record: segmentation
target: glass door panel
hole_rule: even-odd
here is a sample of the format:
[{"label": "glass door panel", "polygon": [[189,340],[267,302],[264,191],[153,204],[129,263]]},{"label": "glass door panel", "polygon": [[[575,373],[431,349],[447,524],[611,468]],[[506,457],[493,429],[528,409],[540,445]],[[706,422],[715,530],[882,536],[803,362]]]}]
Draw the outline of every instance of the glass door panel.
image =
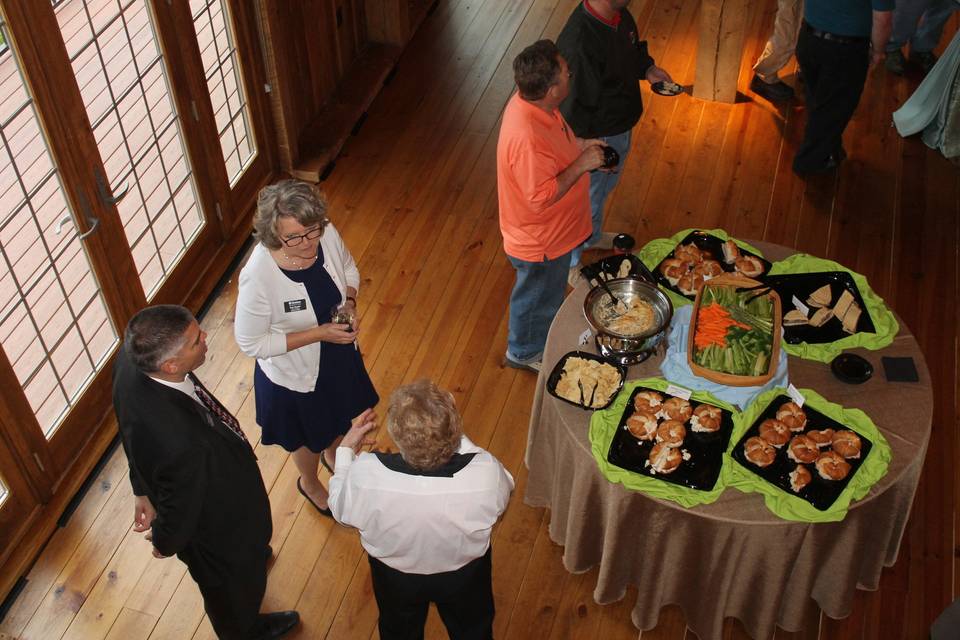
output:
[{"label": "glass door panel", "polygon": [[[22,77],[14,50],[4,48],[0,55],[0,147],[0,342],[39,424],[47,438],[51,438],[80,395],[106,361],[118,339],[82,241],[77,230],[30,97]],[[7,42],[6,25],[0,22],[0,31]]]},{"label": "glass door panel", "polygon": [[156,36],[152,14],[145,0],[67,0],[56,7],[57,19],[106,171],[98,186],[105,201],[115,201],[146,297],[149,301],[205,227],[178,114],[173,103],[163,55]]},{"label": "glass door panel", "polygon": [[223,0],[191,0],[190,9],[201,54],[203,69],[214,113],[225,166],[230,184],[234,185],[256,154],[256,146],[253,138],[249,108],[240,74],[239,59],[228,8]]}]

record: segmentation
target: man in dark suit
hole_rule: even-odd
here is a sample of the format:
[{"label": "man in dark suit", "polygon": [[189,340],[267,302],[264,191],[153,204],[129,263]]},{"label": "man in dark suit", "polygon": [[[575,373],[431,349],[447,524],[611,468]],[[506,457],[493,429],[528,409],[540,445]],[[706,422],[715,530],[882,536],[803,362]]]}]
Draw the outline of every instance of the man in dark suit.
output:
[{"label": "man in dark suit", "polygon": [[219,638],[227,640],[264,640],[282,637],[300,621],[296,611],[258,614],[265,590],[272,529],[269,501],[253,451],[235,419],[198,381],[192,372],[204,362],[206,351],[205,334],[186,307],[159,304],[139,311],[128,324],[114,371],[113,399],[135,499],[135,531],[146,531],[156,557],[178,556],[187,566],[203,597],[205,609]]}]

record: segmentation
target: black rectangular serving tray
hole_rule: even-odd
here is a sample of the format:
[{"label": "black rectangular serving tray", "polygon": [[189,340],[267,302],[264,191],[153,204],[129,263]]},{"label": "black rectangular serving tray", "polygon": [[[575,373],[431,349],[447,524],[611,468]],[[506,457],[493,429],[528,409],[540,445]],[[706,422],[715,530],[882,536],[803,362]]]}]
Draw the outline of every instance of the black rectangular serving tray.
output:
[{"label": "black rectangular serving tray", "polygon": [[624,260],[628,260],[631,266],[627,277],[643,280],[656,286],[657,282],[654,276],[639,258],[633,254],[619,254],[608,256],[581,268],[580,273],[592,286],[598,286],[593,282],[601,272],[607,274],[608,279],[617,277],[620,267]]},{"label": "black rectangular serving tray", "polygon": [[[709,252],[720,265],[725,272],[735,272],[734,265],[725,263],[723,259],[722,247],[724,243],[722,239],[699,230],[695,230],[690,233],[677,244],[677,246],[693,243],[701,250]],[[669,290],[681,296],[694,300],[696,296],[685,294],[669,282],[659,269],[664,260],[674,257],[675,252],[671,251],[653,270],[653,274],[656,279],[656,283]],[[762,262],[764,267],[763,272],[759,279],[770,270],[772,264],[757,254],[739,247],[741,254],[754,256]]]},{"label": "black rectangular serving tray", "polygon": [[[634,397],[641,391],[655,391],[663,395],[665,400],[673,396],[658,390],[638,386],[631,394],[611,443],[607,458],[610,463],[627,470],[692,489],[708,491],[714,488],[722,467],[723,453],[728,446],[733,427],[732,412],[720,407],[722,413],[720,430],[713,433],[697,433],[692,431],[687,420],[687,435],[681,448],[690,452],[690,460],[683,460],[678,468],[670,474],[653,473],[645,464],[656,441],[641,441],[634,437],[625,426],[627,421],[634,411]],[[691,406],[695,409],[703,403],[690,399]]]},{"label": "black rectangular serving tray", "polygon": [[[807,298],[817,289],[826,284],[831,286],[832,301],[836,301],[844,289],[848,290],[862,310],[856,329],[856,333],[875,333],[875,328],[861,294],[851,274],[843,271],[796,274],[781,274],[770,278],[771,286],[781,297],[781,310],[784,315],[794,309],[791,297],[795,296],[806,305]],[[833,318],[819,328],[808,325],[792,326],[783,326],[785,341],[790,344],[797,344],[804,342],[811,344],[829,343],[851,335],[844,331],[840,319]]]},{"label": "black rectangular serving tray", "polygon": [[[607,408],[616,398],[623,386],[627,374],[626,367],[615,362],[611,362],[591,353],[579,351],[572,351],[561,357],[549,375],[546,386],[548,392],[559,400],[588,411],[593,411]],[[620,381],[616,391],[610,398],[607,403],[599,407],[589,407],[562,397],[556,392],[556,388],[562,376],[563,369],[566,362],[571,357],[578,357],[595,361],[612,366],[620,373]],[[585,389],[586,394],[590,393],[592,389]]]},{"label": "black rectangular serving tray", "polygon": [[[829,481],[820,477],[813,463],[805,465],[811,474],[812,481],[798,493],[792,492],[789,475],[798,464],[788,458],[787,451],[789,442],[777,450],[777,456],[772,464],[764,468],[758,467],[746,459],[744,453],[744,444],[749,437],[759,436],[759,426],[764,420],[776,417],[776,412],[782,404],[792,400],[787,395],[780,395],[773,400],[736,445],[732,452],[732,457],[742,466],[791,495],[797,496],[807,501],[820,511],[824,511],[830,508],[855,475],[872,448],[872,442],[861,434],[857,433],[861,441],[861,454],[859,458],[846,460],[851,466],[851,472],[841,481]],[[807,416],[807,424],[803,432],[828,428],[836,430],[848,430],[849,428],[805,404],[803,409]]]}]

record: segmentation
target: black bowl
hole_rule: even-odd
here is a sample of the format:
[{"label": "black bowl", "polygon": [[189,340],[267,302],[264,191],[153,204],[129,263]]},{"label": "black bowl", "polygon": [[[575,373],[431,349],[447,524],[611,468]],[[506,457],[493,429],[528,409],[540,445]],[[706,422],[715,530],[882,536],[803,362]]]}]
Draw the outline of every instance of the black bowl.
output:
[{"label": "black bowl", "polygon": [[831,370],[838,379],[844,382],[852,384],[859,384],[868,380],[873,375],[873,367],[867,360],[860,356],[848,353],[842,353],[833,359],[831,363]]}]

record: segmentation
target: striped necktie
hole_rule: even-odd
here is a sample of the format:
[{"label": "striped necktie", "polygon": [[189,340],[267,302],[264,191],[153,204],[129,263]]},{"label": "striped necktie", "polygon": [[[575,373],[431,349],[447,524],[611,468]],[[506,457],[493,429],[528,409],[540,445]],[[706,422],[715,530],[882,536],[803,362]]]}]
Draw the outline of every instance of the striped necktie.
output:
[{"label": "striped necktie", "polygon": [[204,406],[236,435],[242,440],[249,444],[235,417],[206,389],[195,375],[191,371],[188,375],[194,384],[196,394]]}]

